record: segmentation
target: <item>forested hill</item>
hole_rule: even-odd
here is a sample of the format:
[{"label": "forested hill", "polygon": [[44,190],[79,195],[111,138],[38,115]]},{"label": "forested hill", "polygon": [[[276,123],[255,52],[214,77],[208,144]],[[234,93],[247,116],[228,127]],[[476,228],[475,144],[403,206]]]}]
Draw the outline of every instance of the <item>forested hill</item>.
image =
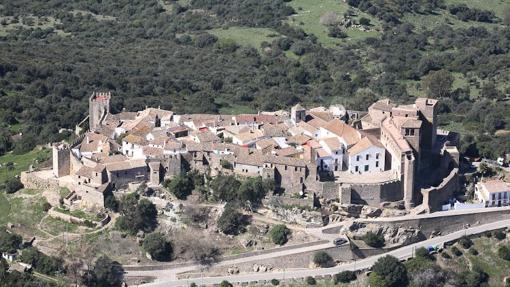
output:
[{"label": "forested hill", "polygon": [[[58,140],[69,135],[58,132],[60,128],[73,128],[87,113],[87,98],[93,90],[108,90],[113,92],[113,111],[140,109],[147,105],[171,109],[178,113],[209,112],[236,113],[287,108],[298,102],[311,105],[343,104],[352,109],[364,109],[377,98],[388,97],[398,102],[410,101],[417,96],[441,97],[441,122],[449,128],[463,133],[462,151],[474,156],[479,155],[494,157],[510,152],[510,81],[510,5],[501,0],[347,0],[180,0],[176,1],[162,0],[0,0],[0,154],[14,148],[18,152],[29,150],[34,144]],[[23,141],[14,144],[9,135],[20,131],[24,132]]]}]

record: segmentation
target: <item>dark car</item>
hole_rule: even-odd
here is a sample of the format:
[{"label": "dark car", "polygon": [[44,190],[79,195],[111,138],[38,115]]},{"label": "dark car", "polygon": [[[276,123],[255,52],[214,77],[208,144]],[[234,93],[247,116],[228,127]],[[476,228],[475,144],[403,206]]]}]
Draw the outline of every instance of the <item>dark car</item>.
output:
[{"label": "dark car", "polygon": [[340,246],[348,242],[347,241],[347,240],[343,238],[337,238],[333,240],[334,245],[336,246]]}]

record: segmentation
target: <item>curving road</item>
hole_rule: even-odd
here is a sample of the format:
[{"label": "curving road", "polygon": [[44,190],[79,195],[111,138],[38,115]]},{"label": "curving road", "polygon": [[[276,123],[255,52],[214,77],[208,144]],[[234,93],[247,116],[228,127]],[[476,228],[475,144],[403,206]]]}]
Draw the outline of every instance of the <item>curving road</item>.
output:
[{"label": "curving road", "polygon": [[[510,219],[507,219],[477,226],[458,231],[442,236],[433,238],[407,246],[379,255],[340,265],[331,268],[311,269],[303,269],[281,272],[244,274],[228,276],[210,277],[177,280],[173,278],[165,277],[159,277],[155,282],[143,285],[149,287],[178,286],[188,286],[193,282],[198,284],[208,285],[217,284],[224,280],[232,282],[244,282],[267,281],[274,279],[284,280],[289,279],[303,278],[307,276],[315,276],[332,275],[345,270],[364,270],[369,268],[381,257],[387,255],[391,255],[401,259],[407,259],[412,257],[415,249],[421,247],[425,247],[433,245],[442,245],[447,242],[457,239],[465,235],[477,234],[510,226]],[[233,262],[229,262],[231,265]],[[161,272],[165,272],[163,269]]]}]

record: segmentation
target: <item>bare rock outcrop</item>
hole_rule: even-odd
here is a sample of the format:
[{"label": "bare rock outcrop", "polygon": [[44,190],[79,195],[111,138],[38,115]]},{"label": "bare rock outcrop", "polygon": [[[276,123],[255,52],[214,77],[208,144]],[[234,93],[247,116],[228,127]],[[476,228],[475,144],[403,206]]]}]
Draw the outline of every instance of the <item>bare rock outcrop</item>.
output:
[{"label": "bare rock outcrop", "polygon": [[371,223],[365,223],[355,222],[346,230],[342,230],[345,234],[353,238],[359,238],[363,237],[366,233],[371,232],[383,236],[385,240],[387,246],[402,245],[408,245],[419,241],[425,238],[424,237],[420,230],[413,227],[405,227],[399,226],[383,225]]}]

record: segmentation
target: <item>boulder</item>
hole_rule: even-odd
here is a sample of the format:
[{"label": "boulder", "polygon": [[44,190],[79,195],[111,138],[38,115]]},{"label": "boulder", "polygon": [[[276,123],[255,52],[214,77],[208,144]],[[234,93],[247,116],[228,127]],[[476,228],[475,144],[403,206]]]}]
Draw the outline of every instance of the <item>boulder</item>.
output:
[{"label": "boulder", "polygon": [[378,208],[367,206],[363,206],[360,216],[363,218],[369,218],[378,217],[382,214],[382,210]]}]

